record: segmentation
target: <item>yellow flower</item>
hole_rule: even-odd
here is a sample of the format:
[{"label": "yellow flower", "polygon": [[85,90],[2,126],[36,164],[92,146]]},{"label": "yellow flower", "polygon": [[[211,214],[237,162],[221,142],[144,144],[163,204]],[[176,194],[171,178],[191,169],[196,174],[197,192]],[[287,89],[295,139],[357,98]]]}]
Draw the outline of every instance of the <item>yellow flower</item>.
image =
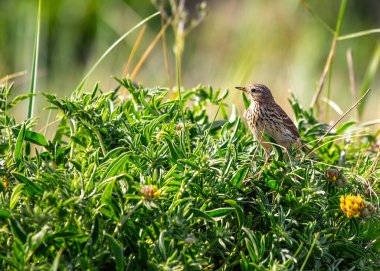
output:
[{"label": "yellow flower", "polygon": [[141,192],[146,199],[151,199],[156,198],[160,196],[160,192],[156,190],[158,189],[156,185],[146,185],[141,188]]},{"label": "yellow flower", "polygon": [[345,198],[343,195],[340,198],[340,206],[341,210],[345,213],[348,218],[355,217],[359,217],[362,211],[365,207],[363,198],[359,195],[355,196],[351,195],[347,195]]}]

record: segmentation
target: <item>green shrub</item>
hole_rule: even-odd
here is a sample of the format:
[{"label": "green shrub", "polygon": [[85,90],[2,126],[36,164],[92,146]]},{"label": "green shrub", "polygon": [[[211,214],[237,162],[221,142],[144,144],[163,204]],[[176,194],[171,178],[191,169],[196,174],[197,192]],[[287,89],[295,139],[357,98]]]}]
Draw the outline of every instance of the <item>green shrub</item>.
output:
[{"label": "green shrub", "polygon": [[[354,123],[342,125],[319,145],[316,159],[302,158],[299,153],[290,158],[278,148],[267,164],[263,153],[241,119],[234,113],[229,117],[223,102],[226,95],[209,87],[200,87],[182,92],[182,105],[169,89],[135,87],[128,79],[118,80],[122,88],[126,88],[130,96],[121,102],[118,90],[104,94],[97,84],[91,93],[80,92],[63,99],[45,93],[48,102],[58,111],[59,124],[50,142],[44,135],[32,131],[33,119],[18,124],[8,111],[19,99],[10,102],[9,93],[12,86],[2,86],[0,105],[1,152],[0,217],[0,270],[7,270],[283,270],[293,269],[318,270],[346,270],[355,267],[364,270],[374,270],[379,265],[379,219],[373,204],[378,204],[379,156],[372,136],[352,137],[353,142],[344,141],[346,128]],[[291,100],[302,138],[307,142],[315,140],[325,132],[327,126],[318,122],[310,111],[303,110],[295,100]],[[348,194],[364,194],[371,213],[367,218],[347,218],[339,206],[339,197]],[[223,117],[218,119],[208,114],[209,106],[217,106]],[[335,180],[324,173],[331,168],[339,168]]]}]

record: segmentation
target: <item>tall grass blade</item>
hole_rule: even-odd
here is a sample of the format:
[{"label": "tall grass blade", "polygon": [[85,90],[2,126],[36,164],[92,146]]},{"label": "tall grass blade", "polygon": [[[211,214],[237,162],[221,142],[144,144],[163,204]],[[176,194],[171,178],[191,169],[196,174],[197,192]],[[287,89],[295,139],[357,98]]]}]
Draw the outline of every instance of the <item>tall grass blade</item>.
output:
[{"label": "tall grass blade", "polygon": [[86,81],[90,75],[102,61],[121,41],[137,29],[156,16],[160,14],[160,12],[157,12],[149,16],[136,25],[131,29],[124,34],[109,47],[90,69],[78,85],[76,89],[76,91],[80,91],[84,85]]},{"label": "tall grass blade", "polygon": [[380,28],[375,28],[377,29],[373,29],[362,31],[361,31],[354,33],[346,35],[341,36],[336,39],[339,40],[344,40],[356,38],[372,34],[380,33]]},{"label": "tall grass blade", "polygon": [[[378,43],[373,56],[369,65],[366,71],[362,85],[360,89],[360,94],[364,93],[370,86],[374,80],[379,67],[380,57],[380,42],[378,42]],[[361,118],[366,104],[366,102],[362,102],[358,107],[358,110],[359,118]]]},{"label": "tall grass blade", "polygon": [[39,0],[38,5],[38,11],[37,16],[36,29],[33,54],[32,68],[31,81],[30,88],[30,92],[32,95],[29,100],[28,113],[28,118],[32,118],[33,116],[34,105],[36,88],[37,78],[38,61],[39,43],[40,30],[41,10],[41,1],[43,0]]}]

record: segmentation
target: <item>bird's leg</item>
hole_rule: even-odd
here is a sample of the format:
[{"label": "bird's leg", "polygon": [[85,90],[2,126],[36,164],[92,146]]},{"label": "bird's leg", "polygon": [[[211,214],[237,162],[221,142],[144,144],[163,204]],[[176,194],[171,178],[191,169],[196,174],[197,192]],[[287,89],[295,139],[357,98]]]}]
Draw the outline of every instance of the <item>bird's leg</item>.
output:
[{"label": "bird's leg", "polygon": [[265,154],[266,158],[264,164],[258,173],[254,175],[255,180],[256,179],[260,178],[262,173],[269,163],[270,157],[270,152],[271,148],[269,148],[263,147],[265,151]]},{"label": "bird's leg", "polygon": [[260,135],[258,139],[258,141],[263,148],[265,152],[266,159],[265,160],[265,164],[269,161],[270,157],[270,152],[272,147],[270,143],[266,142],[264,137],[264,133],[265,125],[264,128]]},{"label": "bird's leg", "polygon": [[252,180],[248,179],[249,174],[251,170],[251,168],[254,162],[254,158],[255,159],[258,148],[256,148],[252,156],[252,158],[247,171],[242,182],[242,184],[245,184],[249,182],[250,181]]}]

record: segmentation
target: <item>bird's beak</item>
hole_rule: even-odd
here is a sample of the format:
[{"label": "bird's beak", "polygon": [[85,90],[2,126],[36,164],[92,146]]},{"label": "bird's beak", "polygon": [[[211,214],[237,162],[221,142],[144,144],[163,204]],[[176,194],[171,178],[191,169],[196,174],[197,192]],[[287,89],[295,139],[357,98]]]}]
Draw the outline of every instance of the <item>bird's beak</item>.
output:
[{"label": "bird's beak", "polygon": [[246,87],[242,87],[239,86],[235,87],[235,88],[244,92],[246,92]]}]

